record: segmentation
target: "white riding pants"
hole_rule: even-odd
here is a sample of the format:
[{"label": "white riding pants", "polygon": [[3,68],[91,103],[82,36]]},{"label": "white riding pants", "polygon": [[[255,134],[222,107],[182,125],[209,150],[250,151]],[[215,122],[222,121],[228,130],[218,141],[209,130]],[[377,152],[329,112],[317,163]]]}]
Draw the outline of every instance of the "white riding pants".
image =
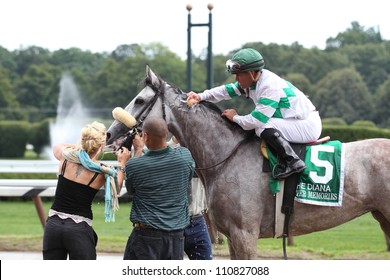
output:
[{"label": "white riding pants", "polygon": [[267,128],[274,128],[280,131],[283,137],[288,141],[294,143],[309,143],[315,141],[320,137],[322,129],[322,124],[320,116],[318,111],[312,111],[305,120],[295,119],[271,118],[265,125],[265,126],[259,129],[256,129],[256,134],[260,137],[261,133]]}]

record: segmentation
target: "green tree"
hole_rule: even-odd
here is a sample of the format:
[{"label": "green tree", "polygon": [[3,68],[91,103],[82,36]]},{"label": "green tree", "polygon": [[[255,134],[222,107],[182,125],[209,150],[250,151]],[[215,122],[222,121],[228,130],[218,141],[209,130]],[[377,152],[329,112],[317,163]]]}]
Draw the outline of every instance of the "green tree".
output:
[{"label": "green tree", "polygon": [[382,127],[389,128],[390,128],[390,116],[389,112],[390,104],[390,75],[387,80],[379,87],[377,92],[375,95],[375,109],[376,107],[374,119],[375,123]]},{"label": "green tree", "polygon": [[0,46],[0,68],[1,66],[3,67],[10,70],[12,72],[16,72],[16,63],[14,57],[14,55],[6,49]]},{"label": "green tree", "polygon": [[223,84],[227,83],[228,80],[231,81],[230,79],[234,77],[226,70],[226,62],[230,57],[222,55],[217,55],[213,57],[214,75],[214,86],[222,85]]},{"label": "green tree", "polygon": [[12,86],[11,82],[9,78],[8,70],[0,66],[0,120],[12,119],[19,120],[23,119],[27,116],[20,110],[20,105],[16,99],[12,92]]},{"label": "green tree", "polygon": [[53,52],[50,56],[48,62],[53,65],[59,67],[64,71],[68,71],[70,72],[76,70],[86,74],[87,75],[93,75],[103,65],[104,61],[108,55],[106,54],[93,53],[89,51],[83,51],[78,48],[72,48],[68,49],[61,49]]},{"label": "green tree", "polygon": [[[141,71],[139,67],[134,67],[131,61],[121,61],[119,62],[111,58],[108,58],[100,70],[92,78],[92,82],[91,91],[86,94],[87,104],[89,104],[90,108],[99,109],[99,116],[112,118],[111,113],[112,109],[118,106],[123,107],[127,105],[137,92],[139,82],[141,78],[140,73],[133,73],[136,71]],[[141,67],[144,69],[145,66]]]},{"label": "green tree", "polygon": [[304,74],[308,78],[312,84],[316,83],[324,77],[330,72],[336,69],[341,69],[345,68],[350,67],[351,64],[347,56],[342,53],[336,52],[327,52],[316,48],[310,49],[302,49],[298,52],[293,52],[290,62],[292,61],[290,69],[289,67],[289,72],[300,73]]},{"label": "green tree", "polygon": [[[47,117],[55,117],[58,101],[59,87],[59,83],[61,76],[61,70],[57,67],[45,63],[41,65],[30,65],[17,87],[16,92],[17,99],[22,107],[31,111],[29,118],[30,121],[37,120],[41,120]],[[41,115],[36,115],[37,110],[41,112]]]},{"label": "green tree", "polygon": [[49,62],[48,61],[50,56],[50,51],[41,47],[35,46],[29,46],[31,47],[24,48],[14,51],[15,59],[17,66],[16,70],[19,76],[23,76],[31,65],[38,65]]},{"label": "green tree", "polygon": [[118,61],[122,61],[127,59],[128,58],[137,56],[137,54],[141,53],[141,46],[138,44],[130,44],[132,45],[122,44],[124,45],[120,45],[111,53],[111,57]]},{"label": "green tree", "polygon": [[331,72],[319,82],[316,86],[317,89],[313,101],[323,118],[330,118],[335,117],[342,118],[349,124],[357,120],[372,120],[373,110],[373,102],[372,97],[360,75],[357,71],[351,68],[345,68],[347,69],[336,70]]},{"label": "green tree", "polygon": [[378,86],[382,84],[387,78],[390,73],[390,58],[389,45],[384,44],[378,44],[368,43],[370,44],[356,45],[349,45],[339,50],[339,52],[345,54],[354,66],[364,79],[369,89],[373,92],[377,91]]},{"label": "green tree", "polygon": [[[142,49],[148,62],[149,66],[151,66],[153,70],[167,82],[175,85],[184,90],[186,86],[186,63],[176,54],[172,52],[167,48],[161,44],[153,43],[152,44],[144,45],[143,44]],[[194,70],[195,76],[197,71],[196,66]]]},{"label": "green tree", "polygon": [[[96,74],[93,80],[93,89],[88,96],[91,106],[98,108],[104,108],[105,114],[111,116],[111,112],[113,108],[118,106],[123,107],[127,105],[144,86],[140,83],[146,73],[146,65],[149,65],[155,73],[162,77],[164,80],[181,88],[185,88],[185,63],[175,54],[162,45],[157,43],[153,43],[145,45],[132,45],[127,47],[123,46],[117,51],[115,55],[107,59],[101,69]],[[121,57],[118,53],[122,53]]]},{"label": "green tree", "polygon": [[350,28],[345,31],[340,33],[334,38],[330,38],[326,40],[326,49],[330,49],[343,47],[349,45],[360,45],[370,43],[381,43],[383,40],[379,30],[377,31],[372,27],[367,29],[363,26],[360,25],[357,21],[353,21]]}]

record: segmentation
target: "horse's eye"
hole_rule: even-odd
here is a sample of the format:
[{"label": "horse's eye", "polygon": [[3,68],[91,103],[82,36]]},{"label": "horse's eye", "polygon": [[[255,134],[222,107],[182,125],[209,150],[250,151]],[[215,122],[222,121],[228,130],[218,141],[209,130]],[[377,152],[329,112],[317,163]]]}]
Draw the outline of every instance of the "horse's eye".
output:
[{"label": "horse's eye", "polygon": [[138,98],[135,100],[135,104],[137,104],[142,105],[144,102],[144,100],[140,98]]}]

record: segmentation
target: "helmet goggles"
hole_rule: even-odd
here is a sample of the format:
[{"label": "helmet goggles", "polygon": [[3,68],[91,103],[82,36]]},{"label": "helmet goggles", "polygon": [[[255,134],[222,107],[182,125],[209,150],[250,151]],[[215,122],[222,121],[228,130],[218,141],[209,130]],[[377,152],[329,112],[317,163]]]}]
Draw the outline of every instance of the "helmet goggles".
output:
[{"label": "helmet goggles", "polygon": [[228,72],[232,74],[236,74],[249,71],[257,71],[261,70],[264,65],[264,61],[263,59],[251,62],[251,63],[245,65],[241,65],[237,62],[234,61],[230,59],[226,62],[226,67]]}]

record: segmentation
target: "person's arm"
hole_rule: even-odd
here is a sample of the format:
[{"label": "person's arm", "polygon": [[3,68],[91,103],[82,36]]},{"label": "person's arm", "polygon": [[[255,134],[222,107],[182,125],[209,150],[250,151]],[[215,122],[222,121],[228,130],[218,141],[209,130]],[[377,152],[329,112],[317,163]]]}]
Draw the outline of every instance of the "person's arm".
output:
[{"label": "person's arm", "polygon": [[62,144],[58,144],[54,145],[52,149],[54,157],[58,160],[60,161],[63,160],[63,156],[62,153],[64,148],[69,147],[76,149],[80,149],[82,148],[78,145],[74,144],[68,144],[64,143]]},{"label": "person's arm", "polygon": [[[144,144],[145,146],[143,138],[138,134],[136,134],[133,140],[134,153],[134,157],[138,157],[142,156],[143,152]],[[130,168],[126,166],[125,169],[127,169],[125,182],[125,186],[127,190],[127,191],[131,196],[134,192],[134,188],[133,190],[131,183],[131,180],[129,180]]]},{"label": "person's arm", "polygon": [[118,178],[117,176],[119,190],[118,190],[119,192],[122,187],[123,183],[125,179],[125,174],[126,162],[131,158],[131,154],[129,150],[125,147],[121,147],[123,148],[121,150],[117,152],[117,157],[119,169],[117,170]]},{"label": "person's arm", "polygon": [[231,83],[231,84],[222,85],[205,91],[199,94],[192,91],[188,93],[187,94],[187,105],[191,107],[192,105],[197,104],[201,101],[207,101],[211,102],[216,103],[223,100],[228,100],[237,96],[241,95],[240,91],[235,83]]},{"label": "person's arm", "polygon": [[126,173],[125,186],[129,195],[133,195],[135,190],[134,190],[132,182],[132,175],[133,175],[131,171],[132,169],[132,164],[130,160],[126,165]]},{"label": "person's arm", "polygon": [[133,141],[134,153],[134,157],[137,157],[142,156],[143,152],[144,144],[145,146],[144,141],[142,137],[140,135],[136,134],[134,139]]},{"label": "person's arm", "polygon": [[223,100],[229,100],[233,98],[237,97],[241,95],[241,93],[238,88],[238,84],[236,83],[229,83],[231,84],[222,85],[205,91],[199,94],[200,100],[203,101],[207,101],[215,103],[217,103]]}]

